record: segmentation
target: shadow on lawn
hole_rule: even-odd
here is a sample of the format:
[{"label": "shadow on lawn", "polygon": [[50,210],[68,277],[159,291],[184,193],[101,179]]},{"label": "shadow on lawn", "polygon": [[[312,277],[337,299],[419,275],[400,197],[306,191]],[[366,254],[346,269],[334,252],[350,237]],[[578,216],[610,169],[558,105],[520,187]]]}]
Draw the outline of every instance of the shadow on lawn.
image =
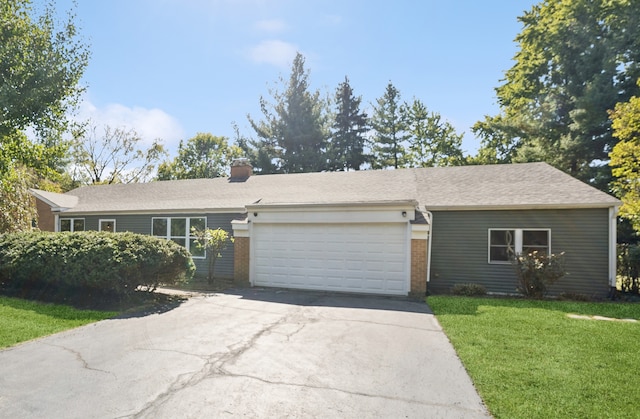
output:
[{"label": "shadow on lawn", "polygon": [[[117,318],[141,317],[153,314],[157,314],[169,311],[177,307],[187,300],[187,296],[142,291],[138,291],[126,296],[93,292],[82,290],[59,289],[54,287],[38,288],[13,289],[0,288],[0,295],[16,299],[4,301],[5,305],[16,308],[21,308],[22,300],[25,300],[47,304],[53,304],[69,306],[78,310],[86,310],[122,313]],[[61,311],[56,316],[60,318],[67,318],[72,319],[78,316],[72,312]],[[43,305],[42,314],[51,314]],[[29,308],[39,313],[39,306]]]},{"label": "shadow on lawn", "polygon": [[[536,309],[557,311],[569,314],[575,314],[589,316],[598,316],[614,318],[623,318],[640,319],[640,304],[636,303],[614,302],[591,302],[556,300],[531,300],[520,298],[486,297],[481,298],[449,296],[444,297],[438,296],[428,297],[427,303],[432,299],[432,304],[436,309],[436,315],[445,315],[449,314],[460,315],[481,315],[480,307],[499,307],[515,309]],[[441,297],[444,300],[438,301]]]}]

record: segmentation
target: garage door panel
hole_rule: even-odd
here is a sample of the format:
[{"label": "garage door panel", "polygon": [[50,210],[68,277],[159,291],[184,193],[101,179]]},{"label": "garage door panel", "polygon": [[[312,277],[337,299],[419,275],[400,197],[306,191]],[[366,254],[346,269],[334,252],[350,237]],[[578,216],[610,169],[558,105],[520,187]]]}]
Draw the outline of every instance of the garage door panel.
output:
[{"label": "garage door panel", "polygon": [[254,285],[369,293],[406,295],[408,288],[408,241],[407,237],[408,231],[406,224],[390,224],[254,224],[252,234],[252,277]]}]

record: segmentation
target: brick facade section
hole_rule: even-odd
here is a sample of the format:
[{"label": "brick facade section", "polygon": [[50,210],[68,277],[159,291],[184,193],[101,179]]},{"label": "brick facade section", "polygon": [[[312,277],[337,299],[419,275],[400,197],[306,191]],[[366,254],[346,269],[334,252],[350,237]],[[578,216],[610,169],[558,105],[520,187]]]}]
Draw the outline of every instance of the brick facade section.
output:
[{"label": "brick facade section", "polygon": [[250,283],[250,237],[235,237],[234,242],[234,282],[238,285],[245,286]]},{"label": "brick facade section", "polygon": [[411,283],[409,295],[414,298],[422,299],[426,296],[427,278],[427,240],[423,239],[411,239]]},{"label": "brick facade section", "polygon": [[45,231],[55,231],[55,218],[50,206],[41,200],[36,198],[35,200],[38,217],[37,225],[40,230]]}]

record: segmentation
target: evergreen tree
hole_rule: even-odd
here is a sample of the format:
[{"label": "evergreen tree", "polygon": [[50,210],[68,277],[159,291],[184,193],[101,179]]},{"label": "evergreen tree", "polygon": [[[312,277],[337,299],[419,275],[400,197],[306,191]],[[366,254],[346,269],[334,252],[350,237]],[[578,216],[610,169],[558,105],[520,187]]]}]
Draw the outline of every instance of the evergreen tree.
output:
[{"label": "evergreen tree", "polygon": [[340,83],[336,90],[335,98],[336,112],[332,128],[332,134],[329,146],[329,170],[343,171],[356,170],[360,170],[361,166],[368,160],[364,152],[364,146],[366,142],[365,134],[368,129],[368,119],[366,113],[360,110],[361,97],[355,97],[347,77],[346,76],[344,82]]},{"label": "evergreen tree", "polygon": [[271,105],[261,97],[260,102],[264,120],[256,123],[249,115],[248,120],[260,139],[254,143],[255,149],[253,155],[261,158],[262,173],[271,173],[280,172],[287,173],[316,172],[326,169],[326,156],[327,136],[325,126],[325,103],[320,99],[318,91],[310,92],[308,82],[309,73],[304,68],[305,58],[298,52],[293,62],[291,75],[287,83],[281,77],[280,81],[285,88],[282,92],[270,90],[275,102]]},{"label": "evergreen tree", "polygon": [[374,131],[371,148],[372,148],[372,157],[371,164],[373,169],[388,168],[390,167],[397,168],[405,167],[407,160],[407,152],[405,148],[405,140],[407,139],[400,101],[400,92],[389,82],[383,96],[377,99],[373,114],[371,121],[371,125]]}]

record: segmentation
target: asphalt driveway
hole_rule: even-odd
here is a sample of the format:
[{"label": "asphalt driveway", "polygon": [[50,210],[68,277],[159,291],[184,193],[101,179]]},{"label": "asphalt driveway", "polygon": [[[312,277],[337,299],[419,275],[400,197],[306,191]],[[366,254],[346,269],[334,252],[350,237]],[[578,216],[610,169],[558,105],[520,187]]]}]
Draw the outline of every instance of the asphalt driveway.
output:
[{"label": "asphalt driveway", "polygon": [[194,296],[179,306],[162,313],[104,321],[20,345],[0,352],[0,417],[95,418],[313,417],[324,418],[483,418],[489,416],[464,369],[439,325],[425,304],[398,299],[277,290],[249,289],[230,293]]}]

